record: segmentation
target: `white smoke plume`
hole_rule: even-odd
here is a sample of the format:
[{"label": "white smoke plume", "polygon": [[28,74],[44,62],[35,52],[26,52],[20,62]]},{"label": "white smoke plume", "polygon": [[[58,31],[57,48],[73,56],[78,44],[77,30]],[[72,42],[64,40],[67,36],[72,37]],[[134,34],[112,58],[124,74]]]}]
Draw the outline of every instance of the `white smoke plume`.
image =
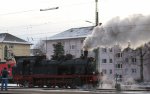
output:
[{"label": "white smoke plume", "polygon": [[142,46],[140,45],[146,43],[150,41],[150,16],[144,16],[141,14],[137,14],[128,17],[124,19],[122,19],[118,17],[114,18],[108,22],[107,23],[107,24],[103,26],[99,26],[95,27],[91,35],[86,38],[84,42],[84,49],[91,49],[96,47],[105,46],[109,47],[117,44],[121,45],[123,47],[127,47],[127,46],[130,41],[131,46],[135,48],[135,47]]}]

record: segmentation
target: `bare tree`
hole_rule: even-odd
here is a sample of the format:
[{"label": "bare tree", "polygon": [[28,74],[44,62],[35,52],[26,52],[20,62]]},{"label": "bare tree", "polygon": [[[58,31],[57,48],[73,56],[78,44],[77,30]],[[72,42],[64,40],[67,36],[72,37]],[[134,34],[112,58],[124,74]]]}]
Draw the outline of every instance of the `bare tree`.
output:
[{"label": "bare tree", "polygon": [[148,44],[144,44],[146,45],[139,47],[135,50],[137,50],[137,55],[139,55],[140,65],[139,64],[140,68],[140,74],[141,82],[145,81],[144,80],[144,76],[143,72],[144,68],[144,65],[148,65],[144,62],[149,59],[149,57],[147,59],[147,55],[148,56],[150,55],[150,46]]},{"label": "bare tree", "polygon": [[45,45],[44,46],[45,42],[41,40],[33,47],[34,50],[33,55],[45,55],[46,52]]},{"label": "bare tree", "polygon": [[[133,49],[129,47],[125,48],[122,53],[123,53],[123,57],[122,60],[124,63],[125,64],[130,65],[128,67],[131,65],[136,65],[134,67],[138,66],[137,69],[139,66],[140,77],[141,78],[136,80],[142,82],[144,81],[144,70],[145,66],[147,66],[149,64],[150,58],[149,59],[150,53],[150,48],[149,44],[144,44],[146,45],[143,45],[135,49]],[[132,70],[135,71],[137,70]],[[140,62],[137,62],[138,61]]]}]

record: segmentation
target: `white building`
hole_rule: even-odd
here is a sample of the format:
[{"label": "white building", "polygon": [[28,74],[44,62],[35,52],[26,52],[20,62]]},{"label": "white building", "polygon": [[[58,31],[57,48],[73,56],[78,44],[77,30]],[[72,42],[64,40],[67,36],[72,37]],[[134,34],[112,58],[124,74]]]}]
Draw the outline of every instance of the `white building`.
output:
[{"label": "white building", "polygon": [[[99,56],[98,60],[99,64],[98,63],[99,71],[99,72],[103,72],[103,73],[106,77],[104,78],[108,81],[115,81],[115,80],[117,76],[118,81],[128,82],[132,82],[134,83],[136,81],[140,81],[141,77],[140,74],[142,73],[140,72],[141,66],[140,55],[137,50],[134,50],[129,47],[126,48],[122,50],[120,46],[118,45],[116,45],[111,48],[106,47],[104,48],[99,48]],[[149,69],[150,63],[150,49],[143,48],[143,71],[144,81],[150,82],[150,67]]]},{"label": "white building", "polygon": [[74,58],[76,58],[80,57],[83,52],[82,46],[83,48],[83,42],[86,37],[92,33],[93,27],[94,26],[91,26],[89,27],[73,28],[65,31],[61,33],[55,35],[46,40],[45,44],[47,53],[47,57],[50,59],[51,59],[51,55],[53,55],[53,44],[57,44],[55,43],[60,42],[63,44],[64,48],[65,54],[72,54]]}]

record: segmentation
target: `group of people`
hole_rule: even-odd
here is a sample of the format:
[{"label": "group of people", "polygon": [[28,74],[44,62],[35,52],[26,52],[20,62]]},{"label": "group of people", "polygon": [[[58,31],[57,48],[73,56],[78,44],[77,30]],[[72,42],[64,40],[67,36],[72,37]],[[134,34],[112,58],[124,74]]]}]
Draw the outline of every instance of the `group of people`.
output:
[{"label": "group of people", "polygon": [[5,84],[5,91],[7,91],[8,78],[9,71],[8,73],[6,66],[1,72],[1,91],[3,91],[4,87]]}]

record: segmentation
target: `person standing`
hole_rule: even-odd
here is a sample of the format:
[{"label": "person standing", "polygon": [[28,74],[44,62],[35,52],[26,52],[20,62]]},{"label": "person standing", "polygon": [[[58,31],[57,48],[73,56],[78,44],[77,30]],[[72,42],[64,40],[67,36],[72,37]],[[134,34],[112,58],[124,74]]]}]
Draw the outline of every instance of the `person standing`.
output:
[{"label": "person standing", "polygon": [[2,79],[1,86],[1,91],[3,91],[4,85],[5,83],[5,91],[7,91],[8,78],[9,71],[8,73],[6,66],[1,72]]}]

